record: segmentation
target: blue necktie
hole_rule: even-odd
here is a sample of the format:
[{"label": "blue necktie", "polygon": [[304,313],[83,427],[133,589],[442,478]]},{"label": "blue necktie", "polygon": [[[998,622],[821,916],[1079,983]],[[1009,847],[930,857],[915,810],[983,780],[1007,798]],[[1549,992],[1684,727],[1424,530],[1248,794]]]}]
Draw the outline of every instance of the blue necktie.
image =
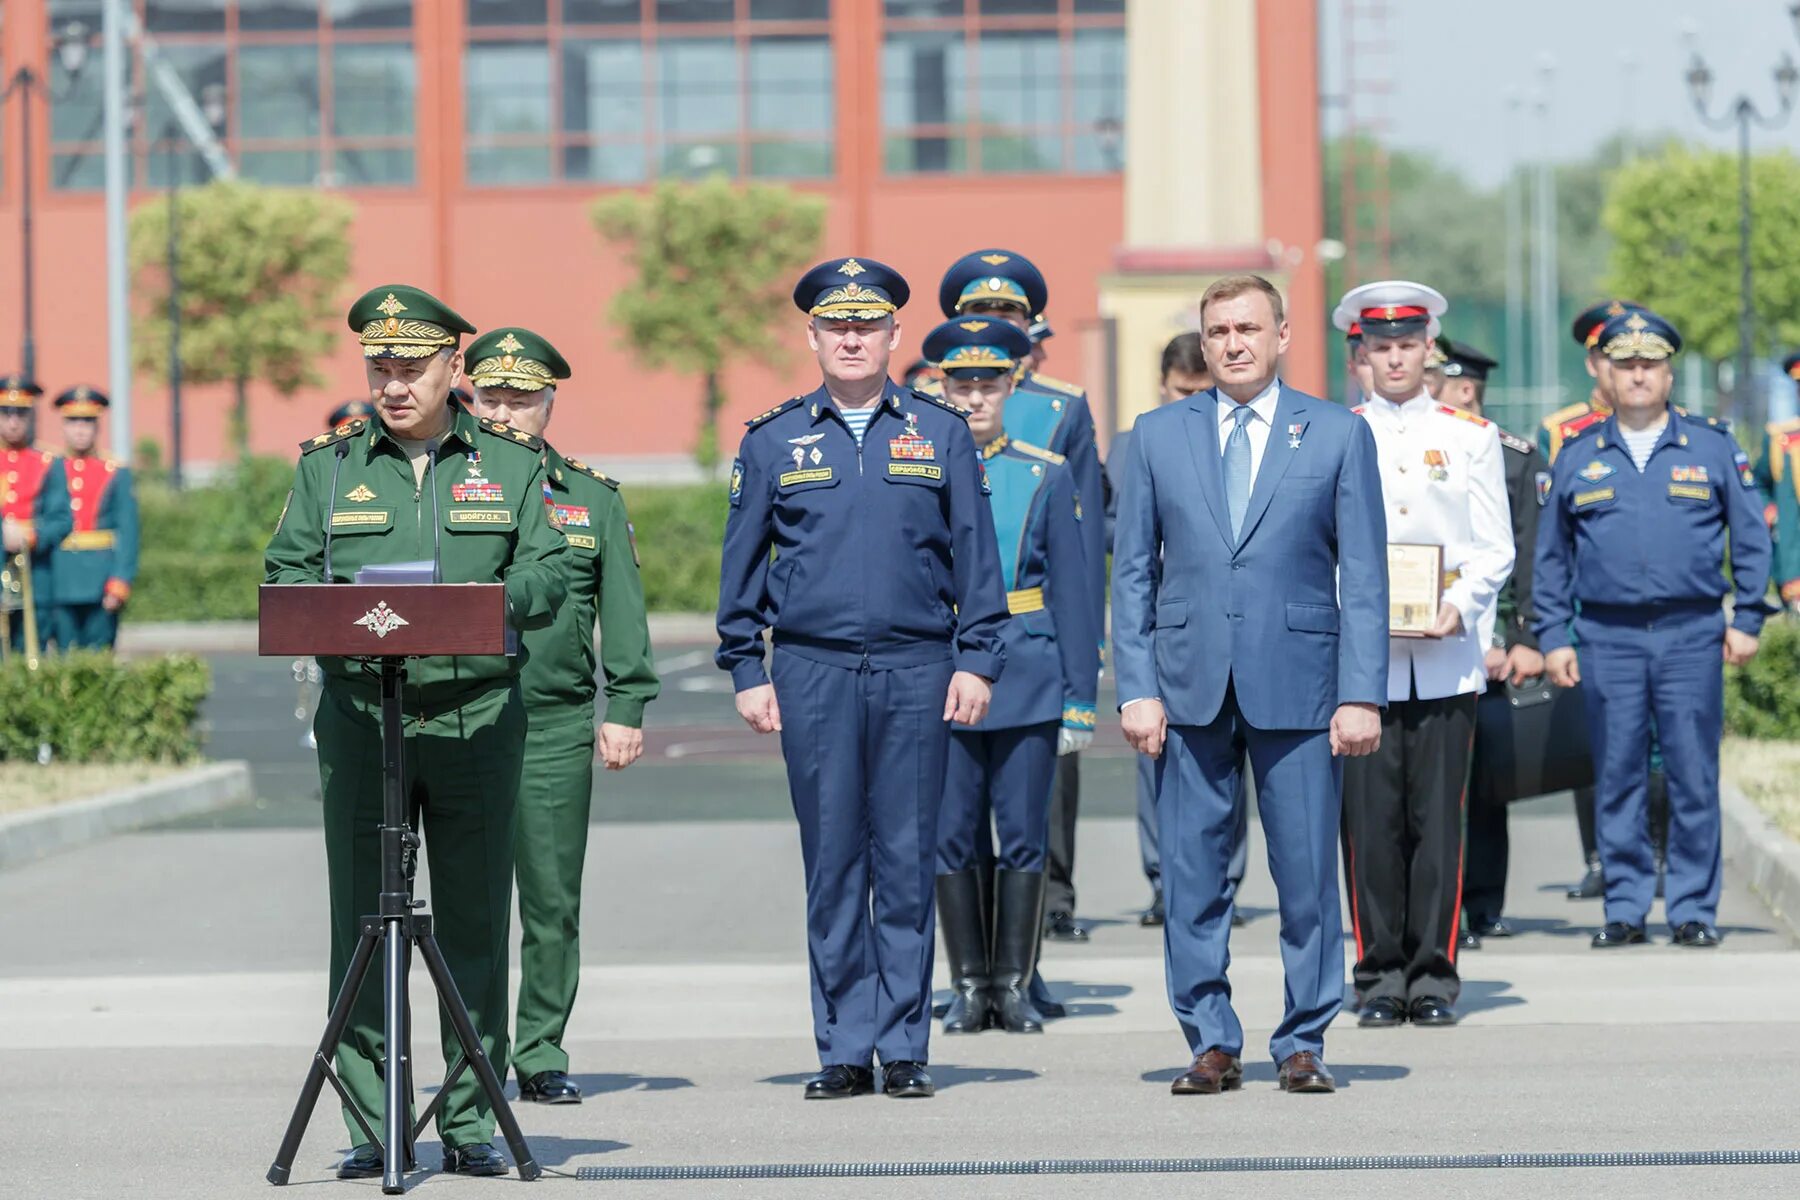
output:
[{"label": "blue necktie", "polygon": [[1223,453],[1223,468],[1232,534],[1235,543],[1240,537],[1251,489],[1251,449],[1246,424],[1256,414],[1248,404],[1237,404],[1231,414],[1236,423],[1227,438]]}]

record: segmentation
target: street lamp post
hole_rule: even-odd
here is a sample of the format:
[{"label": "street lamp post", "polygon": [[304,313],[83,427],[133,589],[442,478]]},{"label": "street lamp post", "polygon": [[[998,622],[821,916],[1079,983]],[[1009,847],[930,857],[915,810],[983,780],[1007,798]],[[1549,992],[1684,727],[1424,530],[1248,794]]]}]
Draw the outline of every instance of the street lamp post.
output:
[{"label": "street lamp post", "polygon": [[[1765,115],[1748,95],[1741,95],[1716,117],[1709,110],[1714,75],[1696,50],[1685,77],[1695,111],[1706,125],[1718,129],[1736,127],[1738,135],[1740,295],[1739,332],[1732,403],[1741,420],[1749,415],[1752,393],[1752,348],[1754,333],[1753,269],[1751,255],[1752,220],[1750,158],[1750,132],[1753,124],[1769,130],[1783,125],[1792,111],[1800,75],[1791,57],[1785,53],[1772,74],[1777,86],[1778,106],[1775,112]],[[1790,14],[1800,25],[1800,3],[1790,8]]]},{"label": "street lamp post", "polygon": [[[181,182],[183,160],[178,155],[182,142],[178,136],[165,140],[167,207],[167,234],[166,267],[168,284],[170,433],[170,486],[178,491],[183,487],[183,433],[179,237],[178,194]],[[202,91],[201,112],[210,127],[216,130],[222,127],[226,116],[223,85],[208,84]]]},{"label": "street lamp post", "polygon": [[[20,306],[22,321],[20,368],[27,377],[35,380],[34,271],[34,248],[33,221],[34,211],[32,94],[45,86],[42,79],[29,64],[18,67],[0,94],[0,103],[16,94],[20,98],[22,167],[21,172],[21,255],[22,291]],[[54,36],[52,46],[66,78],[65,87],[71,86],[87,60],[89,30],[82,22],[73,20],[64,24]],[[50,91],[52,100],[63,96]]]}]

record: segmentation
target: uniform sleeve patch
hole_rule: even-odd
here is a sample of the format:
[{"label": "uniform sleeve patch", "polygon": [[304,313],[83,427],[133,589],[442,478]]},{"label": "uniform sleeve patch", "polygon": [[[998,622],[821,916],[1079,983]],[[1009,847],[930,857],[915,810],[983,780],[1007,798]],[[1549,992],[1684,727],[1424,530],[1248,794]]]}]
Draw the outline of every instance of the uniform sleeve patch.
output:
[{"label": "uniform sleeve patch", "polygon": [[1549,497],[1552,485],[1552,474],[1547,471],[1537,471],[1535,475],[1536,500],[1539,507],[1545,506]]},{"label": "uniform sleeve patch", "polygon": [[1746,489],[1753,489],[1755,485],[1755,476],[1746,453],[1741,450],[1734,452],[1733,460],[1740,478],[1742,486]]},{"label": "uniform sleeve patch", "polygon": [[728,493],[730,506],[735,508],[741,506],[744,478],[744,471],[741,458],[734,459],[730,475],[729,489]]}]

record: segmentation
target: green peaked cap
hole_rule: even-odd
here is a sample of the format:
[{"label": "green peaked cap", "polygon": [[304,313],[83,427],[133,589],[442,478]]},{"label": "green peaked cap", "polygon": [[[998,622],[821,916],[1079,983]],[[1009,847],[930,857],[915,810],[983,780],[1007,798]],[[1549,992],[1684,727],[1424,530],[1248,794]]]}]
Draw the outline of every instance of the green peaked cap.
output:
[{"label": "green peaked cap", "polygon": [[465,354],[469,380],[477,387],[506,387],[528,392],[540,390],[572,375],[571,368],[551,343],[540,335],[521,327],[501,327],[487,332],[473,342]]},{"label": "green peaked cap", "polygon": [[477,332],[467,320],[423,290],[409,285],[392,284],[373,288],[357,299],[348,310],[347,323],[358,335],[366,358],[425,358],[457,343],[458,336]]}]

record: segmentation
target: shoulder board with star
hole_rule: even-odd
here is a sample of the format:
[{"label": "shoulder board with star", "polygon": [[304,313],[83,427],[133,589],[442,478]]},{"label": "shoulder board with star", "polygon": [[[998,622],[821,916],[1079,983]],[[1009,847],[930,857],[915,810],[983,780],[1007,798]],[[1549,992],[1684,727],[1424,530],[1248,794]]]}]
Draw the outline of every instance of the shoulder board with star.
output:
[{"label": "shoulder board with star", "polygon": [[745,422],[746,428],[754,428],[783,413],[799,405],[804,397],[796,396],[768,410],[751,418]]},{"label": "shoulder board with star", "polygon": [[1541,421],[1542,428],[1555,430],[1567,422],[1588,414],[1593,410],[1586,401],[1581,401],[1557,410]]},{"label": "shoulder board with star", "polygon": [[1030,457],[1055,464],[1062,464],[1066,462],[1065,456],[1059,453],[1042,448],[1014,439],[1009,439],[1008,446]]},{"label": "shoulder board with star", "polygon": [[1535,444],[1527,439],[1520,437],[1501,428],[1499,432],[1500,440],[1504,446],[1522,454],[1531,454],[1536,448]]},{"label": "shoulder board with star", "polygon": [[1586,425],[1581,428],[1570,433],[1564,443],[1563,447],[1564,451],[1577,442],[1585,440],[1596,435],[1606,427],[1603,420]]},{"label": "shoulder board with star", "polygon": [[621,487],[620,483],[596,469],[578,460],[570,458],[565,460],[567,466],[571,469],[588,476],[616,491]]},{"label": "shoulder board with star", "polygon": [[1483,429],[1490,425],[1489,421],[1465,410],[1451,406],[1439,404],[1437,408],[1439,412],[1471,423]]},{"label": "shoulder board with star", "polygon": [[543,439],[505,423],[495,422],[487,418],[479,418],[479,426],[485,432],[508,441],[514,442],[534,451],[542,451],[545,444]]},{"label": "shoulder board with star", "polygon": [[940,395],[935,395],[912,389],[913,396],[965,419],[970,415],[970,411],[957,405]]},{"label": "shoulder board with star", "polygon": [[330,432],[313,437],[300,443],[302,453],[310,453],[314,451],[361,434],[367,427],[367,418],[357,418],[340,425]]},{"label": "shoulder board with star", "polygon": [[1074,396],[1085,396],[1085,389],[1076,384],[1037,373],[1031,373],[1028,378],[1029,383],[1042,386],[1046,389]]},{"label": "shoulder board with star", "polygon": [[922,381],[911,390],[927,396],[943,396],[943,384],[941,380],[927,379]]}]

